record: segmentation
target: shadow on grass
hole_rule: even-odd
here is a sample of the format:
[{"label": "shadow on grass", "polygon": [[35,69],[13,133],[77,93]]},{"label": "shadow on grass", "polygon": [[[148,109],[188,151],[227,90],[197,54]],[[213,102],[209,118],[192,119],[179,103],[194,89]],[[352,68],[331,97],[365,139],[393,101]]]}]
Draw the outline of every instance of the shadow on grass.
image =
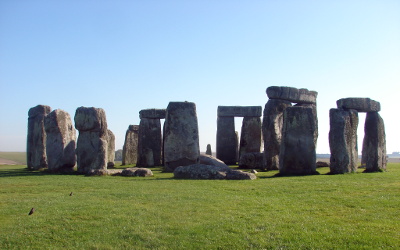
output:
[{"label": "shadow on grass", "polygon": [[47,175],[49,174],[41,171],[34,171],[30,170],[27,168],[16,168],[18,169],[14,169],[0,170],[0,178],[5,177],[15,177],[34,176],[40,176]]}]

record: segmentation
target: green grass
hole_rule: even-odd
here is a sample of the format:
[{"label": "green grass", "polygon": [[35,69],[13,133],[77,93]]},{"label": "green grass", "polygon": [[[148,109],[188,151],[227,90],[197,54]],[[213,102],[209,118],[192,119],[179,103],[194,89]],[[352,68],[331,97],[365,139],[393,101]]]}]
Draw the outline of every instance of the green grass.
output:
[{"label": "green grass", "polygon": [[19,164],[25,165],[26,163],[26,152],[0,152],[0,158],[1,158],[14,161],[18,163]]},{"label": "green grass", "polygon": [[[0,166],[0,249],[58,249],[62,248],[83,249],[197,249],[201,248],[222,249],[283,249],[365,249],[400,248],[400,222],[398,218],[400,205],[400,164],[388,164],[388,173],[362,173],[339,175],[326,175],[328,168],[317,169],[322,175],[289,177],[274,177],[276,171],[258,173],[259,179],[252,181],[173,180],[171,173],[162,173],[160,169],[154,169],[154,177],[147,178],[111,176],[101,177],[88,177],[76,175],[55,175],[27,171],[24,166]],[[33,206],[36,210],[32,216],[27,215]]]}]

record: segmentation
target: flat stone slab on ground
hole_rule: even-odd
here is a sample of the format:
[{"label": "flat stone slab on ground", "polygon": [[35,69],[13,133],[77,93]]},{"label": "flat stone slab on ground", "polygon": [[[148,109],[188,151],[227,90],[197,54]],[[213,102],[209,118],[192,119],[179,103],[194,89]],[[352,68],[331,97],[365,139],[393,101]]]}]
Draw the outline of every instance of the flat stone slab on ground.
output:
[{"label": "flat stone slab on ground", "polygon": [[359,112],[378,112],[381,110],[380,103],[376,101],[369,98],[344,98],[337,100],[337,107],[340,109],[353,109],[358,111]]},{"label": "flat stone slab on ground", "polygon": [[218,106],[218,117],[226,116],[233,117],[261,117],[262,113],[262,107],[260,106]]},{"label": "flat stone slab on ground", "polygon": [[223,180],[221,179],[234,180],[253,180],[257,178],[255,174],[241,171],[239,170],[233,170],[228,167],[223,167],[215,166],[200,164],[193,164],[195,165],[183,166],[179,167],[174,170],[174,178],[183,179],[216,179]]},{"label": "flat stone slab on ground", "polygon": [[303,89],[292,88],[294,87],[275,86],[271,86],[266,89],[266,91],[268,98],[273,99],[278,99],[290,101],[294,103],[308,103],[312,104],[316,103],[318,92],[302,88]]}]

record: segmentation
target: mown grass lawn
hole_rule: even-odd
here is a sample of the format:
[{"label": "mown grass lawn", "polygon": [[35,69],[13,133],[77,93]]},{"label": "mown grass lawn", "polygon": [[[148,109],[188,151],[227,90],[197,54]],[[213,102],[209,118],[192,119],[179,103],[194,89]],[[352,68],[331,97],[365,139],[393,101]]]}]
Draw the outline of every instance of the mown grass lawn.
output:
[{"label": "mown grass lawn", "polygon": [[[58,249],[62,248],[85,249],[197,249],[201,248],[222,249],[274,248],[305,249],[357,249],[400,248],[400,163],[388,164],[388,173],[361,173],[340,175],[325,175],[330,170],[326,168],[317,169],[322,175],[290,177],[274,177],[276,171],[258,173],[258,180],[248,181],[174,180],[171,173],[163,173],[158,169],[154,169],[155,176],[148,178],[111,176],[101,177],[88,177],[76,175],[55,175],[27,171],[25,166],[0,166],[0,249]],[[27,215],[33,206],[36,210],[31,216]]]}]

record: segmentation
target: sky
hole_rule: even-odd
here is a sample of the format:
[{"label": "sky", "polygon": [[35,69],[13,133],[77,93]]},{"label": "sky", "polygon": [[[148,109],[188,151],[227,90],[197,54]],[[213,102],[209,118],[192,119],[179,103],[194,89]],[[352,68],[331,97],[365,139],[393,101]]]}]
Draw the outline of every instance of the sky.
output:
[{"label": "sky", "polygon": [[[400,0],[345,0],[325,1],[271,0],[167,1],[157,0],[141,1],[67,0],[51,1],[29,0],[1,0],[0,8],[0,151],[26,151],[26,143],[28,110],[39,104],[67,111],[73,119],[76,109],[81,106],[103,108],[106,113],[109,128],[116,135],[116,149],[122,149],[126,130],[130,124],[139,124],[139,110],[153,108],[166,108],[171,101],[188,101],[196,103],[200,137],[200,150],[205,152],[207,143],[216,150],[217,106],[264,106],[268,100],[265,90],[270,86],[287,86],[318,91],[317,107],[319,124],[318,153],[329,153],[329,110],[336,107],[336,100],[349,97],[368,97],[381,103],[381,115],[385,123],[388,153],[400,150],[400,119],[398,103],[400,96]],[[358,146],[361,152],[365,115],[359,113]],[[236,130],[240,133],[242,118],[235,118]]]}]

